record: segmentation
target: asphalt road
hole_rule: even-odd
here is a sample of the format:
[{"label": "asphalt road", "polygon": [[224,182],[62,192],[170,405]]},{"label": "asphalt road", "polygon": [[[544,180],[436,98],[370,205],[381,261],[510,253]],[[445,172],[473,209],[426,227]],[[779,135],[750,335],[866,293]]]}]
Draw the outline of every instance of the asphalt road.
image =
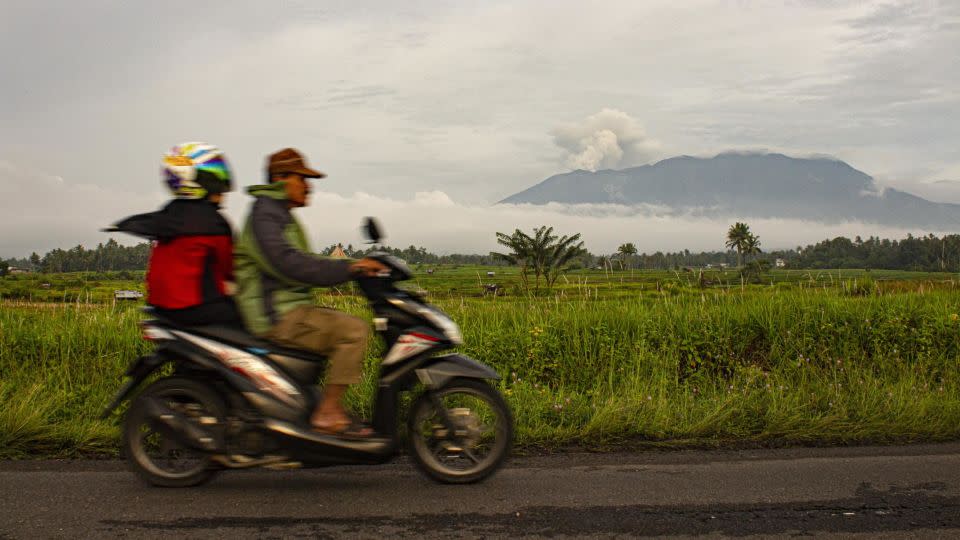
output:
[{"label": "asphalt road", "polygon": [[661,536],[757,537],[822,535],[849,538],[960,538],[960,443],[921,446],[731,451],[652,451],[610,454],[569,454],[515,459],[487,483],[473,486],[439,486],[420,476],[407,461],[379,467],[343,467],[311,470],[226,472],[205,487],[177,490],[146,487],[120,462],[0,462],[0,538],[236,538],[513,537],[628,537]]}]

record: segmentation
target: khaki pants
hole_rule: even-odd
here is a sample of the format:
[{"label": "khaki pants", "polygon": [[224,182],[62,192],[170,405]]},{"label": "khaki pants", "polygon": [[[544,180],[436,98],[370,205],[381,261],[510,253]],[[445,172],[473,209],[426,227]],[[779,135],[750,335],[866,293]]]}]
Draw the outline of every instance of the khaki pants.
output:
[{"label": "khaki pants", "polygon": [[362,366],[369,330],[367,323],[361,319],[332,309],[309,306],[300,306],[287,313],[264,337],[283,346],[308,350],[328,356],[328,363],[326,383],[347,385],[358,383],[361,379]]}]

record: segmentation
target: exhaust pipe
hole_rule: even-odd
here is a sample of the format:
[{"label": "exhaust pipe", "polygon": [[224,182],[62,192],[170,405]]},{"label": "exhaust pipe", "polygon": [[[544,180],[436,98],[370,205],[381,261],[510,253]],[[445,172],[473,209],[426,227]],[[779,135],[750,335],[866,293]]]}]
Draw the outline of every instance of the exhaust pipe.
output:
[{"label": "exhaust pipe", "polygon": [[147,417],[152,421],[154,425],[183,445],[198,450],[206,452],[218,452],[222,450],[216,435],[196,424],[183,414],[170,408],[156,398],[148,398],[145,403]]}]

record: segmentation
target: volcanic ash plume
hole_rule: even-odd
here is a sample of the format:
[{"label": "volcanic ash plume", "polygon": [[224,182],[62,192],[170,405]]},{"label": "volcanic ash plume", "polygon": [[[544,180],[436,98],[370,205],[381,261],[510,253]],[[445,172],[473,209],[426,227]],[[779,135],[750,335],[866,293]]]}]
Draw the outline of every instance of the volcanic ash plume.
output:
[{"label": "volcanic ash plume", "polygon": [[640,124],[626,113],[617,110],[605,108],[581,122],[562,125],[553,130],[554,142],[566,152],[565,161],[566,166],[572,169],[596,170],[640,165],[648,162],[659,154],[660,146],[658,142],[648,137]]}]

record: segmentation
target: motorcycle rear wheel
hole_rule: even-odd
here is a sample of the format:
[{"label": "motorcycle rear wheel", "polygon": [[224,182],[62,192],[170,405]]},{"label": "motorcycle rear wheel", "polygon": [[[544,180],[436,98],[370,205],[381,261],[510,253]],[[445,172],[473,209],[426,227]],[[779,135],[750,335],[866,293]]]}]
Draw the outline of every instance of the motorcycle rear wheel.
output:
[{"label": "motorcycle rear wheel", "polygon": [[[439,389],[423,393],[411,406],[408,421],[408,450],[419,469],[435,481],[451,484],[464,484],[482,481],[498,470],[508,457],[513,441],[513,421],[511,411],[498,391],[484,381],[472,379],[454,379]],[[435,400],[443,407],[454,428],[451,432],[435,404]]]},{"label": "motorcycle rear wheel", "polygon": [[160,487],[187,487],[199,485],[212,479],[219,471],[219,466],[211,460],[212,455],[186,447],[154,427],[147,414],[145,403],[147,399],[161,399],[169,406],[188,411],[191,416],[215,417],[221,423],[226,415],[226,408],[218,394],[204,384],[186,378],[172,377],[156,381],[141,392],[132,402],[124,420],[122,441],[124,453],[134,472],[149,484]]}]

